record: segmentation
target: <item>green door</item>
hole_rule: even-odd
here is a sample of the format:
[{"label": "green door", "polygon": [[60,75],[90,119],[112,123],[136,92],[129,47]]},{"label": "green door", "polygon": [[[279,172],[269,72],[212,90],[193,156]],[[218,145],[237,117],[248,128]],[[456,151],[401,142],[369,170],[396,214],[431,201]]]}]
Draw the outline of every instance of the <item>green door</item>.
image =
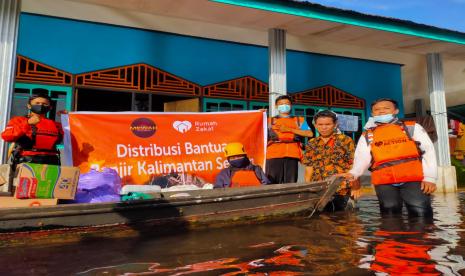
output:
[{"label": "green door", "polygon": [[[18,116],[23,116],[27,115],[27,105],[29,97],[34,94],[38,92],[43,92],[47,91],[52,100],[51,104],[52,108],[50,112],[48,112],[47,117],[58,122],[62,121],[60,116],[56,112],[63,110],[71,111],[72,91],[72,87],[64,86],[44,85],[40,84],[22,83],[15,83],[15,88],[12,101],[11,117]],[[58,149],[62,149],[63,145],[58,145]]]},{"label": "green door", "polygon": [[13,96],[11,112],[11,117],[18,116],[23,116],[27,114],[27,105],[29,97],[39,91],[43,92],[47,91],[52,100],[52,107],[51,111],[47,115],[47,117],[56,121],[60,122],[61,119],[57,112],[62,110],[66,110],[71,111],[72,87],[64,86],[44,85],[40,84],[22,83],[15,83],[15,88]]}]

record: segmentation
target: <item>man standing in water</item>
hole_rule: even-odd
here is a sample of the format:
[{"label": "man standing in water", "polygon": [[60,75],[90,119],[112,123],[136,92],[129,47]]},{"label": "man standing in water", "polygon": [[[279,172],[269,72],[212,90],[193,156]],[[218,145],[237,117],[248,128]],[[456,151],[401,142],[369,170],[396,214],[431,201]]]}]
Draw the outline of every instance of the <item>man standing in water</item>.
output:
[{"label": "man standing in water", "polygon": [[[318,181],[322,181],[333,175],[347,172],[351,169],[355,148],[354,141],[349,137],[341,133],[337,133],[337,114],[329,110],[324,110],[319,112],[314,116],[313,123],[320,136],[310,139],[307,144],[303,163],[306,165],[305,182]],[[358,181],[351,182],[344,181],[339,188],[333,200],[329,202],[325,209],[331,211],[336,211],[345,210],[351,196],[356,199],[359,195],[360,191],[360,186]]]},{"label": "man standing in water", "polygon": [[268,139],[266,167],[266,173],[268,178],[273,184],[286,183],[293,183],[297,182],[298,174],[298,164],[302,157],[301,140],[302,137],[312,137],[313,133],[303,117],[296,117],[291,115],[292,105],[291,98],[285,94],[276,98],[275,102],[279,115],[275,117],[269,118],[268,125]]},{"label": "man standing in water", "polygon": [[436,157],[433,144],[423,127],[413,122],[402,122],[396,117],[399,112],[397,101],[387,98],[381,98],[371,104],[372,122],[367,123],[366,131],[359,140],[356,148],[353,167],[345,176],[351,179],[359,178],[369,167],[372,174],[372,180],[379,202],[382,216],[401,215],[404,202],[407,208],[409,217],[433,217],[430,195],[436,190],[437,168]]}]

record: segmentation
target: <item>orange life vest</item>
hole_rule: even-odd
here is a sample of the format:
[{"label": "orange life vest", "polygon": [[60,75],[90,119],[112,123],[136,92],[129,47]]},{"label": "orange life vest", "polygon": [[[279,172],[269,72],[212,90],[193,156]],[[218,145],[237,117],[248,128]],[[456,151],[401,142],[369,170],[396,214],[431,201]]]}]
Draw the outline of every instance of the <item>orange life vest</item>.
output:
[{"label": "orange life vest", "polygon": [[[56,155],[58,152],[56,148],[57,143],[62,139],[62,134],[55,121],[45,118],[41,118],[40,122],[35,125],[29,126],[31,127],[31,131],[27,133],[22,137],[15,141],[21,156],[46,155]],[[26,117],[22,117],[23,122],[29,119]]]},{"label": "orange life vest", "polygon": [[421,158],[422,154],[417,143],[412,138],[415,122],[408,122],[400,122],[380,125],[368,130],[365,135],[368,145],[371,145],[372,163],[370,170],[372,171],[372,182],[374,185],[399,183],[406,182],[415,182],[423,180],[423,171]]},{"label": "orange life vest", "polygon": [[255,171],[253,170],[232,170],[231,173],[232,174],[230,187],[232,188],[245,187],[256,186],[260,186],[261,184],[260,180],[257,176]]},{"label": "orange life vest", "polygon": [[299,117],[291,116],[289,117],[274,117],[268,119],[268,125],[269,133],[268,138],[267,155],[267,159],[279,158],[283,158],[287,157],[300,159],[302,156],[301,143],[298,136],[291,132],[280,132],[279,130],[282,125],[286,126],[292,129],[299,129],[305,118]]}]

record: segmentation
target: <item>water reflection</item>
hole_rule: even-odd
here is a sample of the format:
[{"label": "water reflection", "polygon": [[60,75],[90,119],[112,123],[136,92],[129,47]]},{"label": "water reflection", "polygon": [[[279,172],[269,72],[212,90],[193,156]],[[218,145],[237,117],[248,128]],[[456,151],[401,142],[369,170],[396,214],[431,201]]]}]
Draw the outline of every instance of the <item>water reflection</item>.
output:
[{"label": "water reflection", "polygon": [[[360,261],[359,267],[382,273],[394,275],[412,275],[416,274],[429,275],[462,275],[458,272],[465,268],[465,262],[462,256],[450,252],[459,245],[462,223],[460,211],[460,201],[458,196],[454,194],[436,195],[433,201],[435,216],[434,221],[419,218],[411,219],[403,218],[375,219],[377,227],[368,228],[364,236],[359,242],[359,246],[365,247],[368,252]],[[361,215],[364,224],[369,224],[365,221],[376,214],[372,216]]]},{"label": "water reflection", "polygon": [[208,261],[172,268],[162,268],[159,263],[153,263],[125,264],[117,266],[99,268],[88,270],[77,275],[127,275],[129,270],[131,275],[185,275],[199,273],[214,272],[220,275],[230,276],[241,275],[265,275],[261,270],[267,271],[267,275],[303,275],[303,271],[292,271],[303,266],[302,257],[306,255],[306,249],[293,246],[285,246],[275,251],[275,256],[264,259],[258,259],[247,262],[238,262],[239,258],[227,258]]},{"label": "water reflection", "polygon": [[406,216],[402,219],[380,219],[376,196],[367,196],[360,201],[360,209],[354,213],[338,213],[322,214],[309,220],[292,221],[197,231],[161,237],[145,237],[134,239],[108,240],[85,242],[79,244],[48,247],[1,249],[0,254],[0,275],[148,275],[351,275],[406,275],[410,274],[435,275],[460,275],[465,273],[465,247],[463,213],[465,198],[463,194],[435,195],[433,205],[435,214],[434,221],[408,220]]}]

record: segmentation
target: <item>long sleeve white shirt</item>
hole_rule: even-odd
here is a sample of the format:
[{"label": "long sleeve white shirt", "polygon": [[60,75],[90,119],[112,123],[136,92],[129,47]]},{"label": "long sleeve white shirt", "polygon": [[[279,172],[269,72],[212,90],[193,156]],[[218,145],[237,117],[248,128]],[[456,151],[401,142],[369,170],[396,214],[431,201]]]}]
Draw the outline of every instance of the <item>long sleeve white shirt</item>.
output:
[{"label": "long sleeve white shirt", "polygon": [[[413,136],[412,135],[413,140],[420,142],[420,148],[424,153],[422,157],[422,162],[423,174],[424,176],[423,181],[427,181],[429,182],[436,183],[437,179],[437,164],[435,151],[433,143],[424,129],[421,125],[415,124]],[[370,167],[372,159],[371,152],[371,145],[367,145],[366,139],[362,136],[359,140],[355,151],[354,158],[353,168],[349,171],[354,177],[358,178]]]}]

